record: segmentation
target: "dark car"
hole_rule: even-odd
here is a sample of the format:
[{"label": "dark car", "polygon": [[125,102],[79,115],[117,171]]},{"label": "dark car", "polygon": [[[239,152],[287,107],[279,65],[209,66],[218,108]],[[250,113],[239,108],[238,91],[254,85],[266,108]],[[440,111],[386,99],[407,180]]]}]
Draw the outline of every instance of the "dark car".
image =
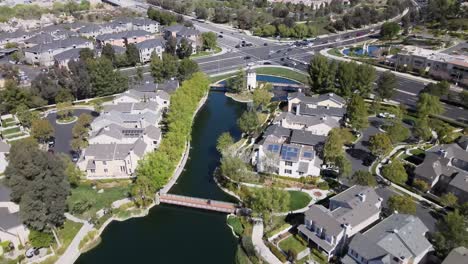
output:
[{"label": "dark car", "polygon": [[268,43],[265,42],[263,45],[266,46],[268,46]]},{"label": "dark car", "polygon": [[220,34],[223,34],[225,32],[221,31]]},{"label": "dark car", "polygon": [[246,43],[247,48],[248,47],[252,47],[254,45],[251,43]]},{"label": "dark car", "polygon": [[280,61],[284,61],[286,59],[284,57],[280,59]]},{"label": "dark car", "polygon": [[240,48],[241,46],[239,44],[234,47],[236,48]]},{"label": "dark car", "polygon": [[223,38],[223,36],[222,35],[218,35],[218,38]]},{"label": "dark car", "polygon": [[249,56],[245,56],[244,59],[247,60],[251,59],[251,57]]},{"label": "dark car", "polygon": [[265,62],[262,64],[267,65],[271,65],[271,62]]},{"label": "dark car", "polygon": [[55,146],[55,140],[53,137],[49,139],[48,144],[49,148],[51,148]]},{"label": "dark car", "polygon": [[79,159],[79,154],[75,152],[73,153],[72,154],[72,160],[73,162],[77,162]]}]

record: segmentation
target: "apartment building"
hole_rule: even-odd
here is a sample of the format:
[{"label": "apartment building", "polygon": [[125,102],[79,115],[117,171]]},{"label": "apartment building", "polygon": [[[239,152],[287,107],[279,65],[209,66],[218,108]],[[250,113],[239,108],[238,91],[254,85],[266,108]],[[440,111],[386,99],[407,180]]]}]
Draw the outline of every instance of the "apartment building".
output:
[{"label": "apartment building", "polygon": [[110,44],[114,46],[118,46],[123,47],[129,44],[136,44],[152,38],[152,33],[142,30],[133,30],[131,31],[125,31],[117,33],[112,33],[104,34],[96,36],[97,47],[100,48],[106,45],[106,44]]},{"label": "apartment building", "polygon": [[162,59],[162,53],[164,52],[165,46],[165,41],[163,38],[159,37],[158,38],[150,39],[144,41],[136,44],[136,48],[138,49],[140,60],[141,63],[145,63],[151,61],[151,57],[154,53]]},{"label": "apartment building", "polygon": [[440,79],[448,80],[457,83],[468,85],[468,56],[462,55],[452,55],[413,46],[406,46],[402,51],[395,56],[395,62],[397,67],[414,71],[425,72],[431,76]]},{"label": "apartment building", "polygon": [[62,40],[58,40],[50,43],[36,45],[30,48],[24,50],[25,57],[25,61],[30,64],[45,66],[52,66],[54,63],[54,56],[58,54],[68,50],[82,48],[86,48],[93,49],[93,43],[85,39],[80,38],[76,37],[72,37],[67,39]]},{"label": "apartment building", "polygon": [[350,238],[379,219],[381,208],[382,198],[378,196],[374,189],[370,187],[356,185],[331,198],[328,209],[321,205],[313,205],[305,213],[305,219],[304,223],[298,227],[298,232],[310,243],[323,254],[329,260],[334,256],[340,254],[343,250]]}]

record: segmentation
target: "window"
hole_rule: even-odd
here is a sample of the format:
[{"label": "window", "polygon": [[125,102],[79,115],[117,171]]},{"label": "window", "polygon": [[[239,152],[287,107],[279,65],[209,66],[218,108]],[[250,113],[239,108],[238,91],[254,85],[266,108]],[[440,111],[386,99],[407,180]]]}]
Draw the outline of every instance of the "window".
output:
[{"label": "window", "polygon": [[90,169],[91,174],[92,173],[95,173],[95,169]]},{"label": "window", "polygon": [[108,173],[108,169],[104,169],[104,173]]},{"label": "window", "polygon": [[288,169],[285,169],[284,172],[286,174],[292,174],[292,171]]},{"label": "window", "polygon": [[292,166],[293,164],[293,163],[289,161],[285,161],[285,165],[288,166]]},{"label": "window", "polygon": [[153,144],[157,144],[157,141],[153,141]]},{"label": "window", "polygon": [[297,173],[301,176],[304,175],[304,172],[299,172]]},{"label": "window", "polygon": [[121,168],[120,166],[121,172],[125,172],[125,166],[121,166]]},{"label": "window", "polygon": [[105,161],[101,162],[104,164],[102,165],[107,165],[107,162]]}]

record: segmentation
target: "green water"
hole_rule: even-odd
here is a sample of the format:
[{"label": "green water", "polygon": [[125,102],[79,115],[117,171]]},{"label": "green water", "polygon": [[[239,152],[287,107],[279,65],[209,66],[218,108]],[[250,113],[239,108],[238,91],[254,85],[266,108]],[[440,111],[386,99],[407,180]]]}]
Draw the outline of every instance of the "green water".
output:
[{"label": "green water", "polygon": [[[237,241],[226,223],[226,215],[219,213],[167,205],[160,205],[151,209],[148,216],[129,220],[124,222],[113,222],[106,229],[102,235],[102,242],[94,249],[82,255],[77,262],[81,264],[90,263],[215,263],[234,263]],[[237,119],[244,109],[244,105],[225,97],[223,93],[211,92],[207,102],[196,117],[193,128],[190,154],[184,171],[176,184],[169,192],[173,193],[211,199],[231,201],[229,197],[219,189],[212,179],[213,171],[218,164],[220,157],[215,148],[217,139],[221,133],[229,131],[235,138],[239,138],[240,134],[236,124]]]}]

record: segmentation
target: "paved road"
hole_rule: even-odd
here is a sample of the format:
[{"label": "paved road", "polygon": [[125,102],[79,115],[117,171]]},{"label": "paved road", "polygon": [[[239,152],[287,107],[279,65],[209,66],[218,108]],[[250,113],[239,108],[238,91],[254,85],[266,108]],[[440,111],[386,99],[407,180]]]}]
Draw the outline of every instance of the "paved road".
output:
[{"label": "paved road", "polygon": [[[55,141],[55,145],[53,148],[55,152],[62,153],[66,154],[71,156],[72,150],[70,144],[71,140],[73,139],[72,130],[76,122],[69,124],[57,124],[56,119],[56,113],[51,113],[46,117],[55,129],[55,135],[54,133]],[[74,111],[74,115],[79,116],[80,114],[87,113],[91,114],[92,110],[78,109]]]},{"label": "paved road", "polygon": [[254,224],[252,232],[252,242],[256,250],[268,264],[281,264],[281,262],[270,250],[264,243],[263,238],[262,240],[263,234],[263,224],[260,220]]}]

